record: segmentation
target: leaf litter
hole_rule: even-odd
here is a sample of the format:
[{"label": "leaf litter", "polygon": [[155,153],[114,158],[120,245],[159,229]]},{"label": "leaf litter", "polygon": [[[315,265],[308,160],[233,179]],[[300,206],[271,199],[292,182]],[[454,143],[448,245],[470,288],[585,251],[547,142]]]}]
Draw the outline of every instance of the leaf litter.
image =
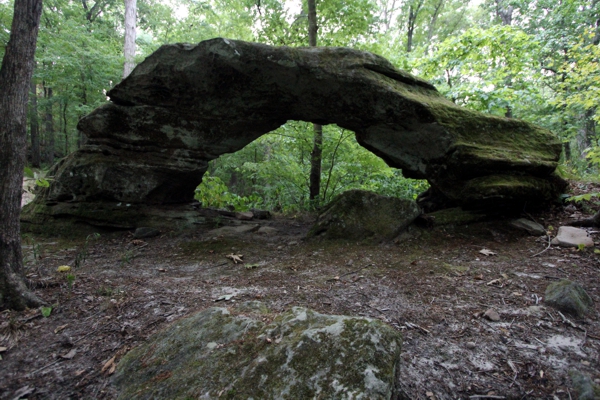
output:
[{"label": "leaf litter", "polygon": [[[567,371],[575,368],[600,383],[600,324],[598,320],[600,285],[600,257],[591,250],[582,251],[553,247],[532,259],[546,244],[495,221],[460,227],[418,231],[402,242],[371,245],[343,242],[303,241],[312,221],[280,217],[263,223],[278,229],[275,235],[244,234],[231,238],[209,238],[204,230],[149,238],[142,244],[136,243],[137,255],[124,265],[121,258],[133,244],[128,233],[106,234],[88,245],[86,261],[71,272],[76,276],[70,288],[65,280],[36,289],[36,293],[54,307],[48,318],[42,318],[39,310],[0,312],[0,377],[0,398],[58,399],[73,398],[113,399],[117,396],[110,380],[123,354],[171,322],[195,312],[215,305],[215,298],[224,300],[229,308],[250,300],[261,300],[275,313],[297,306],[306,306],[323,313],[357,315],[379,319],[402,332],[404,340],[397,386],[404,396],[411,399],[527,398],[567,399],[575,394]],[[558,278],[579,281],[595,300],[595,310],[581,321],[543,305],[544,288]],[[80,245],[64,240],[44,248],[45,238],[36,238],[46,255],[26,272],[41,280],[55,276],[56,266],[75,258]],[[546,225],[558,226],[569,216],[560,210],[535,217]],[[466,249],[474,247],[495,250],[479,261]],[[261,260],[259,269],[248,263],[241,269],[242,254],[251,260]],[[494,309],[499,319],[487,317],[485,313]]]}]

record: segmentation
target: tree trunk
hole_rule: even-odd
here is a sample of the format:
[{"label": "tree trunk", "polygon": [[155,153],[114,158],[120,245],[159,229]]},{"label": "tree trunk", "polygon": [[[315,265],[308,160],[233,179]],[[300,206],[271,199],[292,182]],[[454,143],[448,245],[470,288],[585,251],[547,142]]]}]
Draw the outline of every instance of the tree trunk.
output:
[{"label": "tree trunk", "polygon": [[407,26],[407,41],[406,50],[409,54],[412,50],[414,31],[416,26],[416,22],[421,9],[423,5],[424,0],[417,0],[415,4],[411,3],[409,7],[409,12]]},{"label": "tree trunk", "polygon": [[53,106],[52,102],[53,92],[52,88],[48,87],[45,87],[44,90],[46,101],[45,127],[46,145],[46,162],[50,165],[54,164],[55,146],[54,121],[53,120]]},{"label": "tree trunk", "polygon": [[136,46],[135,48],[136,32],[136,0],[125,0],[125,25],[124,56],[125,60],[124,63],[123,80],[127,77],[135,67],[135,62],[134,62]]},{"label": "tree trunk", "polygon": [[[314,207],[318,207],[320,195],[320,186],[322,159],[322,151],[323,135],[322,126],[319,124],[313,124],[314,132],[313,143],[313,147],[311,155],[311,167],[309,181],[309,199]],[[309,34],[309,46],[317,46],[317,33],[318,29],[316,17],[316,7],[315,0],[308,0],[308,12]]]},{"label": "tree trunk", "polygon": [[38,114],[37,103],[37,86],[32,78],[30,85],[31,92],[30,95],[30,125],[31,147],[31,163],[34,168],[39,168],[41,163],[40,141],[39,128]]},{"label": "tree trunk", "polygon": [[69,141],[68,137],[67,120],[67,110],[68,102],[65,98],[62,103],[62,116],[63,124],[62,124],[65,143],[64,151],[64,156],[67,156],[69,153]]},{"label": "tree trunk", "polygon": [[23,173],[25,165],[27,108],[29,90],[34,64],[34,57],[42,5],[42,0],[14,0],[14,12],[10,36],[0,70],[0,86],[3,92],[0,98],[0,227],[0,301],[0,308],[24,309],[29,306],[38,306],[43,302],[27,288],[24,280],[20,233],[20,215]]}]

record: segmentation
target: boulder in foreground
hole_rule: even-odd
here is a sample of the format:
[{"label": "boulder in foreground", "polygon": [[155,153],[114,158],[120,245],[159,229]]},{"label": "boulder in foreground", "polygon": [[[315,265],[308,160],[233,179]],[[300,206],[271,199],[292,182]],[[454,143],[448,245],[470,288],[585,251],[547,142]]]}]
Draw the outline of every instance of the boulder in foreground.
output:
[{"label": "boulder in foreground", "polygon": [[250,399],[307,399],[311,398],[362,399],[393,399],[396,395],[395,382],[402,342],[400,333],[378,320],[368,318],[321,314],[305,308],[297,307],[274,317],[261,302],[248,302],[234,311],[223,308],[211,308],[175,322],[126,355],[119,364],[115,377],[120,399]]}]

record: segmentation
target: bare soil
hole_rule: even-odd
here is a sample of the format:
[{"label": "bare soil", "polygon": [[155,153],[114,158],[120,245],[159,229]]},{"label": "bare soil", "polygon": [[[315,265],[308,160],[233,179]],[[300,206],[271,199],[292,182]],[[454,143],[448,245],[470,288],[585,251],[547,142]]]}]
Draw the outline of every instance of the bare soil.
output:
[{"label": "bare soil", "polygon": [[[401,241],[372,245],[358,243],[305,241],[312,218],[281,216],[265,221],[249,221],[278,229],[272,234],[247,233],[233,237],[218,237],[205,228],[192,232],[165,232],[157,238],[133,239],[131,232],[118,232],[74,240],[28,236],[24,241],[28,277],[45,285],[35,292],[53,306],[48,318],[37,309],[22,312],[2,311],[0,317],[0,372],[0,399],[112,399],[118,395],[111,383],[111,374],[124,353],[173,321],[211,306],[235,307],[244,301],[260,299],[276,312],[295,306],[309,307],[323,313],[367,316],[380,319],[402,332],[404,339],[399,385],[409,399],[505,398],[510,399],[576,399],[568,371],[577,369],[600,383],[600,257],[592,249],[580,250],[549,246],[547,238],[532,237],[508,226],[507,221],[494,221],[450,228],[415,229]],[[595,310],[581,321],[543,305],[544,290],[551,282],[564,278],[580,282],[595,301]],[[577,207],[571,206],[528,216],[553,229],[582,213]],[[483,315],[491,308],[501,316],[496,323]],[[235,263],[226,255],[243,255],[243,263]],[[72,266],[71,272],[56,272],[60,265]],[[599,232],[589,230],[593,238],[600,239]],[[494,255],[482,254],[485,248]]]}]

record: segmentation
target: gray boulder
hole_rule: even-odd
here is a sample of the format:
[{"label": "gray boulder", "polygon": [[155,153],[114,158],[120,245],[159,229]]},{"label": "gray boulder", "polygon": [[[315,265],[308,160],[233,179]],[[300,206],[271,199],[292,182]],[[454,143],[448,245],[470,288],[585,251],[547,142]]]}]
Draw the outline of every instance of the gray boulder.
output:
[{"label": "gray boulder", "polygon": [[395,237],[420,215],[420,209],[415,201],[379,195],[371,192],[360,190],[350,190],[339,195],[330,202],[321,212],[316,223],[311,229],[308,236],[326,239],[367,240],[374,241],[389,240]]},{"label": "gray boulder", "polygon": [[297,399],[320,398],[353,399],[390,399],[396,396],[394,383],[400,359],[401,335],[390,327],[375,319],[320,314],[305,308],[296,307],[274,318],[271,323],[262,322],[273,317],[262,303],[250,301],[234,312],[224,308],[211,308],[176,322],[127,354],[119,363],[114,381],[121,399],[211,399],[215,398],[234,399]]},{"label": "gray boulder", "polygon": [[545,292],[545,303],[559,310],[573,315],[581,319],[589,310],[593,303],[592,299],[582,287],[577,283],[567,280],[560,280],[549,285]]},{"label": "gray boulder", "polygon": [[511,221],[511,225],[516,228],[527,231],[530,235],[539,236],[546,235],[546,230],[542,225],[538,223],[525,218],[522,218]]},{"label": "gray boulder", "polygon": [[[23,213],[23,220],[40,224],[58,218],[54,208],[66,203],[84,203],[86,208],[103,208],[96,203],[125,203],[146,205],[162,205],[189,202],[210,161],[225,153],[235,152],[262,135],[277,128],[289,120],[301,120],[324,124],[334,123],[356,133],[357,141],[408,177],[428,180],[431,188],[423,199],[425,205],[439,208],[441,204],[492,209],[542,205],[555,199],[565,185],[554,173],[561,151],[561,143],[548,131],[523,121],[486,115],[457,106],[445,98],[429,83],[396,68],[384,58],[371,53],[345,48],[312,47],[308,48],[273,47],[268,45],[218,38],[195,44],[165,44],[138,66],[130,75],[109,92],[111,101],[80,120],[78,128],[88,139],[87,144],[55,166],[51,183]],[[77,207],[61,207],[60,217],[98,224],[87,212],[76,212]],[[120,221],[104,214],[101,224],[123,226]]]}]

